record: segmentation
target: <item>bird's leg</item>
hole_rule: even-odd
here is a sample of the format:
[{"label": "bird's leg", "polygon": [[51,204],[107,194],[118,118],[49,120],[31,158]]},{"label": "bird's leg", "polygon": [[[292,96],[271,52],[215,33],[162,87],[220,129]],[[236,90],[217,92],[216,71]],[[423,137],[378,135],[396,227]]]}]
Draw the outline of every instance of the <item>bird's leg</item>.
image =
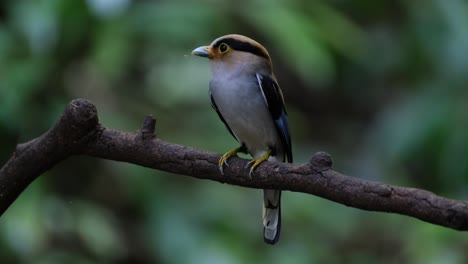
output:
[{"label": "bird's leg", "polygon": [[222,155],[219,161],[219,169],[222,175],[224,175],[223,169],[223,165],[229,166],[228,162],[226,161],[230,158],[234,156],[237,156],[237,153],[241,152],[245,152],[245,148],[244,146],[240,146],[240,147],[233,149]]},{"label": "bird's leg", "polygon": [[249,175],[252,176],[256,167],[260,165],[262,162],[267,161],[270,156],[272,152],[272,151],[270,148],[264,155],[257,159],[253,159],[247,164],[246,168],[251,165],[250,172],[249,170]]}]

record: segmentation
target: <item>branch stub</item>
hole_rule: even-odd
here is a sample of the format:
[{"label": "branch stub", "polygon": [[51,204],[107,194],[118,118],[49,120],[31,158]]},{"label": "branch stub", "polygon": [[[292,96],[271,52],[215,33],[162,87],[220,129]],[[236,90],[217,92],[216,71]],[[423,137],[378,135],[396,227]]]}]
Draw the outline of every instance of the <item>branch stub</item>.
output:
[{"label": "branch stub", "polygon": [[316,168],[320,168],[320,171],[322,171],[330,169],[332,166],[332,159],[330,155],[328,153],[324,152],[316,152],[309,161],[309,163],[312,167]]}]

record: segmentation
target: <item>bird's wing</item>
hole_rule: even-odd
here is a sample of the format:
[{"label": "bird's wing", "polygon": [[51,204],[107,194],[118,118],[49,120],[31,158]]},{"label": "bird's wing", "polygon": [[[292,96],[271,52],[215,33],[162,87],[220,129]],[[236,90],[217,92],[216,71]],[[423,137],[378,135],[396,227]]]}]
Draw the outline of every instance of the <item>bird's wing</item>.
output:
[{"label": "bird's wing", "polygon": [[223,117],[216,104],[210,89],[210,95],[211,105],[214,110],[215,110],[219,117],[222,121],[227,129],[234,138],[238,141],[239,141],[238,139],[233,132]]},{"label": "bird's wing", "polygon": [[288,119],[285,107],[284,99],[280,88],[274,77],[257,73],[256,75],[259,86],[266,103],[268,107],[273,120],[282,140],[283,145],[286,150],[286,155],[287,161],[291,163],[293,162],[291,140],[288,123]]}]

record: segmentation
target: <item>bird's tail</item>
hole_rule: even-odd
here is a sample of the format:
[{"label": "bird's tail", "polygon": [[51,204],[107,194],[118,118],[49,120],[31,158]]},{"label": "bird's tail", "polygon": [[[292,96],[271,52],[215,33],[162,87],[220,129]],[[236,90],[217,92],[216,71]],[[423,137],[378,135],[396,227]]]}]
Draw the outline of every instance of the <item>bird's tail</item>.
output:
[{"label": "bird's tail", "polygon": [[264,241],[269,244],[275,244],[278,240],[280,236],[281,226],[281,208],[280,204],[281,196],[281,191],[277,190],[264,190],[263,220],[264,230]]}]

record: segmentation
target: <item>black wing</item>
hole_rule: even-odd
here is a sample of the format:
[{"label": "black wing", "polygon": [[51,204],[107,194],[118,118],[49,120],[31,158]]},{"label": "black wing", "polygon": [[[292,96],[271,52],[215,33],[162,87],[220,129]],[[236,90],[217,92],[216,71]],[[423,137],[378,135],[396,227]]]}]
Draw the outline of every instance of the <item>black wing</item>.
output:
[{"label": "black wing", "polygon": [[288,162],[293,163],[291,140],[288,123],[288,119],[285,107],[283,96],[280,88],[278,84],[275,79],[271,76],[267,75],[256,74],[257,80],[263,96],[268,107],[271,115],[275,123],[276,128],[278,132],[281,137],[283,145],[286,150],[286,157]]},{"label": "black wing", "polygon": [[211,105],[214,110],[215,110],[219,117],[225,125],[225,126],[232,136],[238,141],[237,137],[235,135],[228,125],[227,123],[220,112],[210,91],[210,95]]}]

